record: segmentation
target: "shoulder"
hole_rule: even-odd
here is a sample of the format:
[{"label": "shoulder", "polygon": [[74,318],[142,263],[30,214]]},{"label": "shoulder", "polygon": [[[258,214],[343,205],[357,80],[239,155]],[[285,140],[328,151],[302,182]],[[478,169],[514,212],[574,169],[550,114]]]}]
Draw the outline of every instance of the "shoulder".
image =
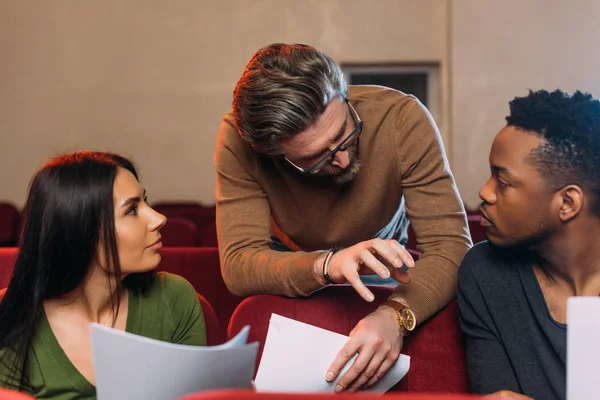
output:
[{"label": "shoulder", "polygon": [[476,285],[482,290],[501,290],[503,286],[513,284],[520,279],[518,271],[521,265],[521,263],[517,257],[511,257],[508,251],[503,250],[496,248],[487,241],[484,241],[477,244],[470,249],[465,256],[459,269],[459,275],[458,282],[460,288]]},{"label": "shoulder", "polygon": [[234,147],[244,144],[251,149],[251,146],[242,139],[237,128],[232,111],[231,110],[223,116],[219,129],[217,140],[217,146]]},{"label": "shoulder", "polygon": [[398,90],[382,86],[372,85],[351,85],[349,88],[349,100],[354,107],[359,111],[359,109],[367,113],[376,112],[388,115],[390,110],[396,110],[400,113],[407,112],[414,108],[420,108],[422,106],[418,99],[412,95],[404,93]]},{"label": "shoulder", "polygon": [[168,303],[171,304],[183,301],[197,302],[197,295],[193,286],[184,278],[180,276],[162,271],[157,273],[149,293],[152,296],[159,296]]},{"label": "shoulder", "polygon": [[229,167],[233,164],[233,160],[236,159],[248,169],[256,163],[256,154],[249,143],[242,139],[235,123],[232,111],[230,111],[223,116],[218,132],[214,157],[214,163],[217,168]]},{"label": "shoulder", "polygon": [[367,114],[376,113],[388,118],[393,117],[399,120],[414,118],[418,119],[427,117],[429,115],[423,104],[413,95],[402,92],[398,90],[382,86],[372,85],[351,85],[349,88],[349,100],[361,115],[360,111]]}]

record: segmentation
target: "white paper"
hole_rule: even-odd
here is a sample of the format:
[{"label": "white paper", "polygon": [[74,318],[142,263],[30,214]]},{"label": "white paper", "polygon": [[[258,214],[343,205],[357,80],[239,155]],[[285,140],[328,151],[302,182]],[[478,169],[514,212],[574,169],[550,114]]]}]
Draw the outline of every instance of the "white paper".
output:
[{"label": "white paper", "polygon": [[170,400],[195,392],[213,389],[236,388],[250,388],[254,372],[258,347],[258,343],[246,344],[250,327],[245,327],[234,339],[222,345],[209,347],[181,345],[155,340],[92,323],[92,343],[97,394],[98,400]]},{"label": "white paper", "polygon": [[567,302],[567,400],[587,400],[598,397],[600,390],[600,380],[598,376],[598,360],[600,360],[600,297],[570,297]]},{"label": "white paper", "polygon": [[[272,313],[261,361],[255,381],[256,390],[260,392],[333,392],[337,381],[352,364],[356,356],[350,360],[334,382],[326,382],[325,377],[328,368],[341,348],[342,348],[349,338],[345,336],[274,314]],[[408,371],[410,364],[410,357],[402,354],[398,360],[380,381],[365,392],[384,393],[397,383]]]}]

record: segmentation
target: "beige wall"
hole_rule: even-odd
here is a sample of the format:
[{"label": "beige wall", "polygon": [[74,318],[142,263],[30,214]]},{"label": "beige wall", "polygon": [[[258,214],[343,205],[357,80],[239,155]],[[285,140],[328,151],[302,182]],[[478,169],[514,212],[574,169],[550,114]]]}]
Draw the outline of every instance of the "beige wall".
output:
[{"label": "beige wall", "polygon": [[443,97],[438,120],[443,133],[448,132],[448,22],[449,0],[263,0],[213,1],[179,0],[161,1],[139,0],[82,1],[62,0],[44,1],[20,0],[4,3],[0,8],[0,55],[0,198],[22,205],[30,177],[43,160],[61,152],[79,149],[109,150],[131,157],[137,162],[151,200],[194,200],[213,204],[215,179],[212,158],[220,117],[230,108],[232,90],[248,59],[256,49],[273,41],[311,43],[341,62],[441,62],[440,88]]},{"label": "beige wall", "polygon": [[578,0],[574,1],[554,0],[453,0],[451,4],[451,53],[452,165],[462,196],[470,206],[478,205],[477,191],[489,176],[487,160],[491,143],[497,131],[504,126],[504,118],[508,112],[508,101],[514,97],[526,95],[528,89],[553,89],[560,87],[569,91],[580,89],[594,93],[596,97],[600,97],[600,53],[597,49],[600,37],[597,21],[600,16],[600,2],[596,0]]}]

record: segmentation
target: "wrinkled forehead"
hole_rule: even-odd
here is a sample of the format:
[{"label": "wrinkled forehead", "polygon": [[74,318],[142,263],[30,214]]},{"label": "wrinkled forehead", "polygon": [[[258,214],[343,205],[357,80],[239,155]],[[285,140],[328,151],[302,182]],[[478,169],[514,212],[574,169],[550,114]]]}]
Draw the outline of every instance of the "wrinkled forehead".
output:
[{"label": "wrinkled forehead", "polygon": [[304,131],[283,140],[280,144],[284,154],[289,156],[300,157],[311,154],[317,153],[325,149],[334,141],[348,117],[348,109],[344,100],[335,97],[329,104],[316,122]]}]

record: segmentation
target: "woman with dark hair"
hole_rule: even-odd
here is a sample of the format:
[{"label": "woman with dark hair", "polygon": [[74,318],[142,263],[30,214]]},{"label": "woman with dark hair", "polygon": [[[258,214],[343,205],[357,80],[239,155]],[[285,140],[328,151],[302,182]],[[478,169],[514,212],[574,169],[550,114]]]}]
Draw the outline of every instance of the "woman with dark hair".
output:
[{"label": "woman with dark hair", "polygon": [[0,304],[0,385],[27,392],[40,399],[96,399],[91,343],[90,323],[95,322],[124,331],[167,342],[194,345],[206,345],[203,313],[194,289],[184,278],[154,270],[162,258],[158,250],[162,247],[160,232],[166,221],[164,216],[154,211],[146,202],[145,192],[130,161],[114,154],[93,152],[78,152],[49,160],[34,176],[26,203],[26,219],[13,275]]}]

